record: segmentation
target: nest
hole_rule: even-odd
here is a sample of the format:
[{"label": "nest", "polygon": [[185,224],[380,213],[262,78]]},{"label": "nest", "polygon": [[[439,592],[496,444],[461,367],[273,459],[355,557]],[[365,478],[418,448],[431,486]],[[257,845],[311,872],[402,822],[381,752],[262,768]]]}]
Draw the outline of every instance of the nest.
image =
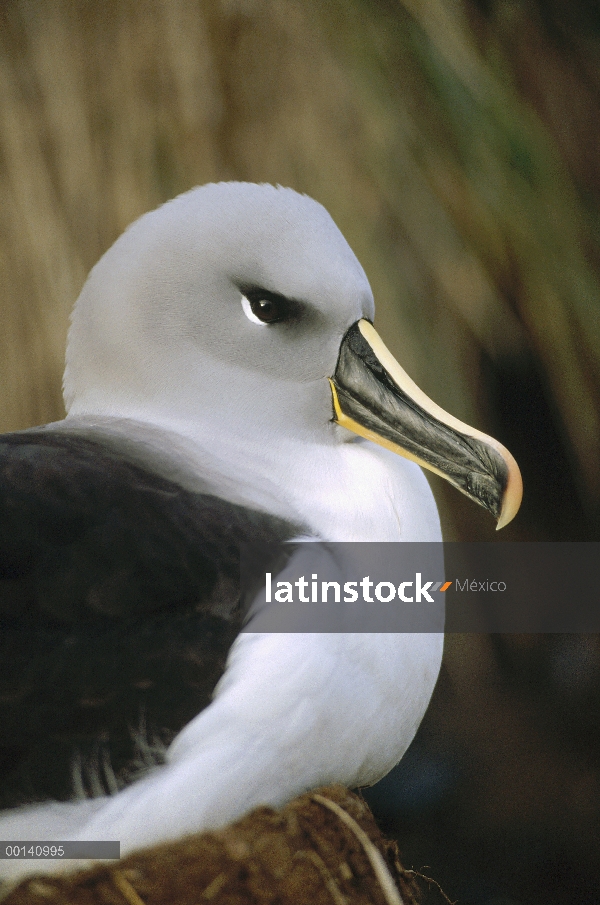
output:
[{"label": "nest", "polygon": [[417,905],[417,890],[412,873],[402,870],[395,843],[384,840],[367,805],[361,798],[336,785],[300,796],[278,811],[263,806],[223,830],[190,836],[179,841],[136,852],[117,863],[112,862],[71,874],[30,878],[13,889],[2,905],[162,905],[240,905],[245,903],[311,905]]}]

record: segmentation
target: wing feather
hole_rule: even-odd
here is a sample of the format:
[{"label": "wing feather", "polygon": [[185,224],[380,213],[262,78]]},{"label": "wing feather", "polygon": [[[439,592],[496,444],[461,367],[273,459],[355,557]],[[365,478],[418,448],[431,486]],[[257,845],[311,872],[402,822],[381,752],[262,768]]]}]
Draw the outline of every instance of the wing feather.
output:
[{"label": "wing feather", "polygon": [[244,543],[269,544],[298,534],[298,527],[206,494],[191,492],[123,458],[101,441],[42,430],[0,436],[0,806],[47,798],[68,799],[81,784],[89,794],[97,793],[99,776],[107,790],[126,783],[144,762],[143,751],[160,751],[182,727],[210,702],[212,692],[224,669],[227,653],[244,620],[239,587],[239,550]]}]

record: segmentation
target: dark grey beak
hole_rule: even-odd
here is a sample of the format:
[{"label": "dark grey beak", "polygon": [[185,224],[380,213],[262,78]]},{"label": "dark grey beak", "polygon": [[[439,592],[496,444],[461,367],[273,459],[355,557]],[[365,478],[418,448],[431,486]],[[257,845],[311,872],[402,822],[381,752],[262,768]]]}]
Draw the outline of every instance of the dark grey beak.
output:
[{"label": "dark grey beak", "polygon": [[397,453],[442,476],[466,495],[492,513],[499,529],[510,522],[519,509],[522,496],[522,481],[518,465],[509,451],[494,439],[454,418],[430,400],[407,375],[385,346],[370,322],[361,319],[349,329],[342,342],[335,372],[330,380],[336,422],[362,436],[388,448]]}]

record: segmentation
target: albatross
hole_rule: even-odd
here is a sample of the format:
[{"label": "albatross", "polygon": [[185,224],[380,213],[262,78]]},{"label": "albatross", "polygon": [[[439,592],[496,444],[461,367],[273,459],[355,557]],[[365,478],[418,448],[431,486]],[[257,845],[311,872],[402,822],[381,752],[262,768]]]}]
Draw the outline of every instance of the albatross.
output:
[{"label": "albatross", "polygon": [[[420,466],[440,474],[506,525],[520,507],[521,481],[516,461],[500,443],[443,412],[414,385],[374,331],[374,299],[364,270],[324,207],[286,187],[225,182],[195,188],[136,220],[94,267],[75,306],[68,338],[64,380],[65,420],[0,437],[0,838],[7,840],[119,840],[122,853],[228,823],[259,804],[278,806],[307,789],[336,781],[352,787],[372,785],[400,761],[424,714],[439,672],[443,642],[441,633],[325,633],[252,631],[239,600],[239,547],[246,542],[280,543],[301,538],[328,541],[441,541],[435,501]],[[65,863],[4,860],[0,875],[8,877]]]}]

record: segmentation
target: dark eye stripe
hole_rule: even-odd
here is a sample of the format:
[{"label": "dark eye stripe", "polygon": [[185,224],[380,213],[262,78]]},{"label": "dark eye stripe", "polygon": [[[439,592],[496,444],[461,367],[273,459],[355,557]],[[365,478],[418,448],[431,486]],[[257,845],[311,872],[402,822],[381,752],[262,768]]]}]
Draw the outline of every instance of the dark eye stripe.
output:
[{"label": "dark eye stripe", "polygon": [[260,288],[242,288],[243,295],[248,299],[252,312],[258,319],[267,324],[283,322],[298,316],[298,303],[291,300],[277,293]]}]

